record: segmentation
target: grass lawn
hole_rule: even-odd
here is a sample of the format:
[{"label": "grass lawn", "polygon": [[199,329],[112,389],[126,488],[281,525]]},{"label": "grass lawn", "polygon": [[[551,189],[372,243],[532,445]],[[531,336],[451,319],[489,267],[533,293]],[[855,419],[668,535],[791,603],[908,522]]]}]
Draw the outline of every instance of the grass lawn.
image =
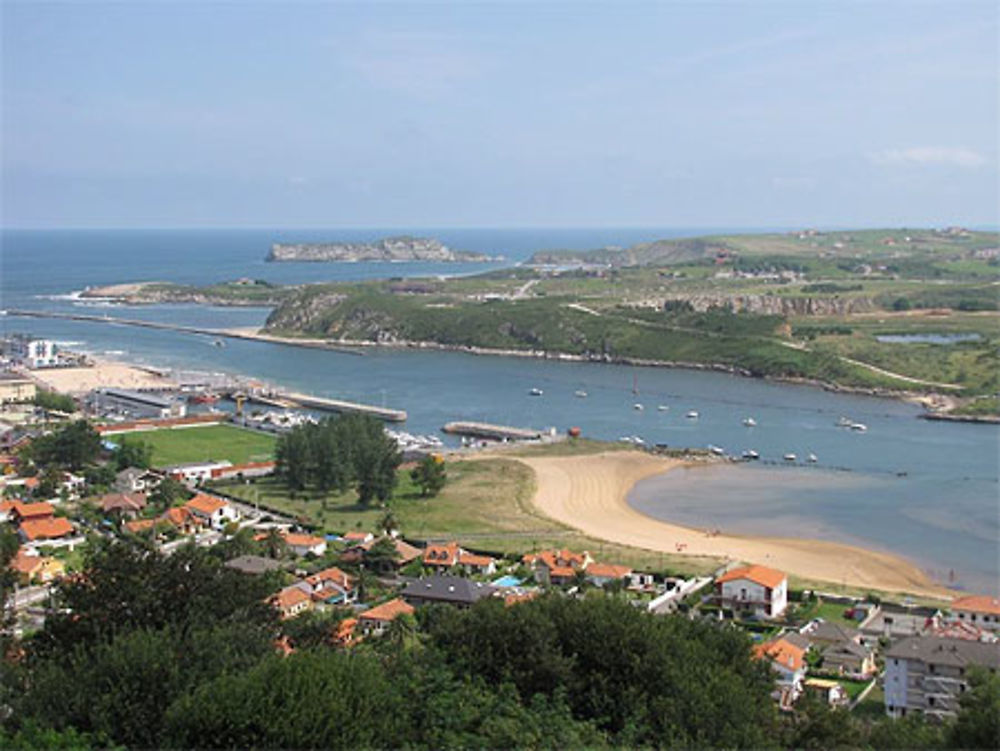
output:
[{"label": "grass lawn", "polygon": [[876,720],[884,717],[886,713],[884,701],[884,688],[877,686],[852,710],[856,716]]},{"label": "grass lawn", "polygon": [[[536,512],[530,502],[534,489],[533,474],[527,466],[507,458],[490,458],[473,461],[452,461],[447,464],[448,484],[436,498],[422,498],[410,481],[408,471],[401,470],[395,496],[387,503],[404,535],[412,539],[453,539],[470,548],[514,555],[545,548],[566,548],[589,551],[599,560],[631,566],[640,569],[690,574],[709,572],[719,565],[715,559],[671,555],[600,541],[578,533]],[[341,533],[354,530],[373,531],[387,509],[375,505],[365,508],[358,505],[355,492],[340,494],[303,493],[293,498],[278,480],[266,477],[252,484],[218,483],[216,488],[236,497],[295,516],[325,532]]]},{"label": "grass lawn", "polygon": [[[850,700],[854,701],[861,692],[868,686],[871,681],[861,681],[846,679],[837,679],[837,681],[845,690]],[[873,689],[873,693],[877,690],[877,686],[876,689]]]},{"label": "grass lawn", "polygon": [[822,619],[827,622],[837,624],[849,628],[857,629],[859,622],[844,617],[843,612],[848,609],[847,605],[831,602],[823,602],[818,607],[814,616]]},{"label": "grass lawn", "polygon": [[136,432],[114,437],[111,440],[143,441],[153,446],[153,465],[159,467],[183,463],[214,460],[228,460],[234,464],[274,459],[275,436],[227,425],[211,425],[211,426]]}]

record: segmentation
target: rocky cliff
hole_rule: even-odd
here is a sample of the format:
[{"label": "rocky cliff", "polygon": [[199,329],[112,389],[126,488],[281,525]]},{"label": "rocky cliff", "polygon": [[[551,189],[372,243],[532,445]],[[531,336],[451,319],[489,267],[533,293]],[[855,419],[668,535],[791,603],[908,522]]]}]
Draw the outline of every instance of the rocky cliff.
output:
[{"label": "rocky cliff", "polygon": [[323,262],[392,261],[469,262],[486,262],[496,259],[485,254],[451,250],[436,239],[401,236],[387,238],[371,243],[337,242],[323,243],[291,244],[275,243],[271,248],[266,260],[275,262],[294,261]]}]

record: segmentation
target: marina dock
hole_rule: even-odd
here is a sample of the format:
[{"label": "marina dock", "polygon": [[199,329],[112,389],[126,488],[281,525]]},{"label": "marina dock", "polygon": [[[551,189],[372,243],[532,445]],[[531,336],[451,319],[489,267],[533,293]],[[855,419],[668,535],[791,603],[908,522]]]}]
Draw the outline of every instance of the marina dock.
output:
[{"label": "marina dock", "polygon": [[544,433],[538,430],[513,427],[486,423],[457,421],[447,423],[442,429],[445,433],[469,436],[494,440],[537,440],[543,437]]},{"label": "marina dock", "polygon": [[273,395],[278,399],[301,407],[339,413],[367,414],[389,422],[403,422],[407,420],[407,411],[375,406],[291,392],[281,392]]}]

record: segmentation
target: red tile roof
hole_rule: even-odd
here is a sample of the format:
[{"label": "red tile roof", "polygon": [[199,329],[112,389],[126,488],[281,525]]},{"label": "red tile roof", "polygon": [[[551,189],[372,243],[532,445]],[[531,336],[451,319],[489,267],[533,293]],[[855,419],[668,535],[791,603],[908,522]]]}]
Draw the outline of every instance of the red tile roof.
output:
[{"label": "red tile roof", "polygon": [[788,670],[797,671],[804,666],[805,650],[781,638],[758,645],[754,649],[755,656],[759,658],[766,657]]},{"label": "red tile roof", "polygon": [[157,520],[151,519],[143,519],[141,520],[137,520],[126,522],[124,526],[129,531],[135,533],[146,531],[154,528]]},{"label": "red tile roof", "polygon": [[172,507],[164,513],[163,518],[172,524],[178,527],[182,527],[194,520],[191,514],[185,507]]},{"label": "red tile roof", "polygon": [[984,595],[971,595],[952,600],[951,607],[951,611],[960,610],[984,614],[1000,615],[1000,599]]},{"label": "red tile roof", "polygon": [[491,563],[495,563],[495,559],[489,556],[479,555],[464,551],[463,550],[459,556],[458,562],[463,565],[478,567],[488,567]]},{"label": "red tile roof", "polygon": [[137,512],[143,509],[146,504],[146,498],[144,494],[138,493],[112,493],[100,497],[96,500],[100,506],[102,511],[106,513],[113,511],[132,511]]},{"label": "red tile roof", "polygon": [[408,614],[414,614],[415,608],[400,598],[396,598],[380,605],[374,607],[360,614],[359,619],[388,622],[393,620],[401,615]]},{"label": "red tile roof", "polygon": [[74,528],[67,518],[49,518],[26,520],[20,525],[20,529],[29,541],[40,539],[52,539],[66,536],[74,533]]},{"label": "red tile roof", "polygon": [[296,547],[313,547],[321,544],[325,542],[323,538],[307,534],[293,533],[287,533],[283,536],[287,544]]},{"label": "red tile roof", "polygon": [[185,504],[185,508],[210,516],[227,505],[226,502],[218,498],[204,494],[198,494]]},{"label": "red tile roof", "polygon": [[284,611],[302,603],[310,601],[309,595],[299,587],[291,586],[283,589],[275,595],[274,601],[278,608]]},{"label": "red tile roof", "polygon": [[346,590],[351,590],[353,587],[353,578],[335,566],[320,571],[310,576],[306,577],[306,581],[315,587],[319,586],[325,582],[332,582]]},{"label": "red tile roof", "polygon": [[773,589],[777,587],[786,579],[786,575],[780,571],[758,565],[751,565],[731,570],[717,578],[716,582],[720,583],[737,580],[748,580],[763,586]]},{"label": "red tile roof", "polygon": [[15,501],[12,511],[21,519],[42,519],[54,516],[54,507],[50,504],[46,502],[26,503]]},{"label": "red tile roof", "polygon": [[626,566],[611,564],[607,564],[594,562],[586,567],[585,572],[589,575],[604,578],[620,579],[625,577],[632,573],[632,569]]},{"label": "red tile roof", "polygon": [[432,544],[427,546],[424,551],[423,558],[423,564],[429,565],[449,567],[453,566],[457,563],[461,550],[457,542],[452,542],[445,544]]}]

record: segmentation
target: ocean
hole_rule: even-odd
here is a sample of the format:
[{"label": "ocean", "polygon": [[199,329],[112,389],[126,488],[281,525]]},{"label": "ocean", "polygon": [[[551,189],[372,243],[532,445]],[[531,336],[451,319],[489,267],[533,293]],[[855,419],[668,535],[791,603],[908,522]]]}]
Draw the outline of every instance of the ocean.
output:
[{"label": "ocean", "polygon": [[[1000,588],[1000,485],[1000,430],[993,426],[935,423],[917,419],[919,408],[904,403],[706,372],[478,356],[444,352],[375,350],[356,355],[237,340],[217,348],[210,337],[84,322],[1,317],[2,333],[25,332],[57,340],[71,348],[151,365],[247,375],[302,391],[406,409],[410,432],[435,433],[448,421],[465,419],[562,430],[578,425],[586,435],[611,440],[639,435],[648,443],[701,447],[717,444],[733,454],[752,447],[763,456],[760,465],[725,466],[677,472],[644,481],[633,492],[629,503],[648,514],[676,522],[737,533],[815,537],[861,545],[907,556],[940,581],[970,590],[997,593]],[[89,286],[147,280],[202,284],[249,276],[279,283],[473,273],[521,261],[538,249],[624,246],[653,239],[709,233],[704,229],[427,229],[281,230],[3,231],[0,235],[0,307],[82,312],[218,328],[262,325],[268,310],[191,306],[97,306],[74,299],[71,294]],[[505,262],[494,264],[264,263],[272,241],[374,240],[391,234],[434,236],[453,248],[505,255]],[[787,467],[780,458],[787,452],[817,455],[816,465]],[[841,415],[869,425],[863,435],[836,426]],[[744,427],[743,417],[754,417],[758,427]],[[687,410],[698,410],[698,420],[684,418]]]}]

